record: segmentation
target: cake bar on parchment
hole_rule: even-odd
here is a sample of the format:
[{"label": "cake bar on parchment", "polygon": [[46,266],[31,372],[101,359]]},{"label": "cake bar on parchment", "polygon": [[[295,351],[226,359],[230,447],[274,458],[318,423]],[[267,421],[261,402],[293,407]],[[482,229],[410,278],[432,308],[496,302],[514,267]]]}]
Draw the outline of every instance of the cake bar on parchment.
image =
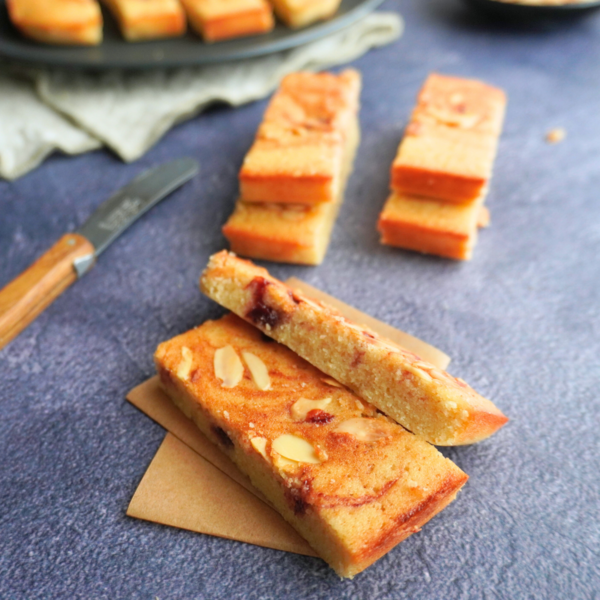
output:
[{"label": "cake bar on parchment", "polygon": [[174,402],[242,471],[282,515],[342,577],[353,577],[423,525],[450,502],[467,479],[467,475],[430,445],[381,414],[373,407],[281,345],[266,340],[260,331],[232,314],[217,321],[210,321],[159,346],[154,356],[162,387]]}]

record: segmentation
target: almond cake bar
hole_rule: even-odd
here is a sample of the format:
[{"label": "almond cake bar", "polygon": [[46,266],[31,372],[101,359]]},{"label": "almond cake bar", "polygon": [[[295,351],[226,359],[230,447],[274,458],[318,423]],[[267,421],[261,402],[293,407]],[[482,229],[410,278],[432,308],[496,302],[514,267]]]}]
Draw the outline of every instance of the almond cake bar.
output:
[{"label": "almond cake bar", "polygon": [[45,43],[84,45],[98,45],[102,40],[102,17],[99,4],[94,0],[7,0],[7,8],[11,22],[26,36]]},{"label": "almond cake bar", "polygon": [[186,31],[186,20],[184,11],[178,0],[102,0],[114,16],[118,23],[123,37],[128,41],[137,41],[180,36]]},{"label": "almond cake bar", "polygon": [[459,260],[470,260],[476,242],[479,223],[489,223],[489,214],[486,210],[482,212],[484,197],[482,196],[473,202],[462,204],[447,203],[443,201],[406,195],[394,191],[386,202],[378,222],[378,229],[381,234],[381,242],[385,244]]},{"label": "almond cake bar", "polygon": [[333,202],[325,202],[314,205],[261,203],[238,201],[234,211],[223,228],[223,233],[230,243],[232,252],[249,257],[291,263],[317,265],[321,263],[325,256],[334,224],[343,200],[346,182],[352,169],[352,165],[359,139],[358,119],[354,118],[350,124],[350,130],[347,136],[343,164],[343,169],[337,199]]},{"label": "almond cake bar", "polygon": [[391,169],[392,190],[409,195],[422,196],[459,203],[472,201],[481,196],[490,178],[505,111],[506,97],[503,91],[478,81],[434,74],[430,74],[418,96],[418,101]]},{"label": "almond cake bar", "polygon": [[240,172],[241,195],[231,216],[222,229],[234,252],[254,258],[313,265],[321,263],[325,255],[334,223],[344,197],[344,189],[351,170],[360,135],[357,115],[361,76],[355,71],[347,70],[338,75],[327,74],[295,73],[285,78],[266,111],[255,142],[248,154]]},{"label": "almond cake bar", "polygon": [[231,314],[217,321],[210,321],[159,346],[154,356],[162,387],[173,401],[199,429],[229,457],[282,515],[342,577],[353,577],[410,535],[451,502],[467,479],[467,475],[430,445],[381,414],[373,407],[284,347],[265,338],[259,330]]},{"label": "almond cake bar", "polygon": [[268,32],[273,29],[274,21],[271,7],[266,0],[181,0],[191,25],[194,30],[202,36],[204,40],[210,42]]},{"label": "almond cake bar", "polygon": [[288,26],[292,28],[299,28],[304,27],[317,21],[329,18],[338,10],[341,0],[270,0],[274,7],[277,16]]},{"label": "almond cake bar", "polygon": [[491,401],[481,396],[463,381],[452,376],[410,352],[402,349],[365,327],[350,322],[334,309],[321,302],[314,301],[269,275],[266,270],[223,250],[212,256],[200,282],[201,290],[212,299],[260,329],[267,335],[284,344],[310,363],[346,386],[412,432],[437,445],[457,445],[477,442],[491,435],[508,420]]}]

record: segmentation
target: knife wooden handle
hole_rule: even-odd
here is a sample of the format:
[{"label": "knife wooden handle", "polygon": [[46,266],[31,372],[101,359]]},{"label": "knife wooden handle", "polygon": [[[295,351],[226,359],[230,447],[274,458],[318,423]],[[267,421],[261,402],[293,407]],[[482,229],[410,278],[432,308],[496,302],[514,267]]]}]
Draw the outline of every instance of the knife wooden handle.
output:
[{"label": "knife wooden handle", "polygon": [[94,247],[86,238],[78,234],[66,234],[53,246],[26,270],[0,291],[0,349],[15,337],[26,327],[67,288],[78,278],[72,264],[75,259],[94,253]]}]

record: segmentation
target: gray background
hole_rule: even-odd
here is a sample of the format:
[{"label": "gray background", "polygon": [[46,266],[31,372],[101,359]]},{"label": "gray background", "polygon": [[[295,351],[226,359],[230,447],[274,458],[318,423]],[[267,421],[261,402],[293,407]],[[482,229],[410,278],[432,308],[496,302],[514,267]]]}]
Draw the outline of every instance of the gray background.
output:
[{"label": "gray background", "polygon": [[[147,156],[128,167],[104,150],[76,158],[57,156],[15,183],[0,182],[0,286],[16,276],[63,233],[78,227],[102,200],[144,168],[176,156],[192,155],[201,161],[201,175],[150,212],[106,252],[95,269],[60,298],[17,339],[0,353],[0,595],[1,599],[96,598],[118,599],[251,598],[600,598],[598,382],[600,371],[600,269],[597,256],[600,243],[600,13],[577,20],[510,25],[483,19],[455,0],[406,0],[383,5],[404,14],[407,32],[397,44],[372,52],[354,64],[364,75],[361,118],[364,139],[326,260],[319,268],[270,265],[273,275],[299,277],[381,319],[437,345],[454,357],[450,370],[496,402],[513,420],[495,436],[477,446],[443,450],[472,477],[455,504],[353,581],[341,581],[321,561],[178,530],[125,517],[126,506],[165,433],[123,399],[127,391],[153,374],[152,353],[159,342],[222,312],[198,292],[197,279],[210,254],[226,246],[219,229],[232,210],[237,188],[236,174],[262,116],[267,101],[234,110],[221,106],[174,129]],[[489,198],[493,226],[482,232],[473,261],[461,264],[380,246],[374,225],[387,193],[389,167],[420,85],[431,70],[483,79],[507,90],[510,101]],[[546,145],[544,133],[559,125],[569,132],[563,144]]]}]

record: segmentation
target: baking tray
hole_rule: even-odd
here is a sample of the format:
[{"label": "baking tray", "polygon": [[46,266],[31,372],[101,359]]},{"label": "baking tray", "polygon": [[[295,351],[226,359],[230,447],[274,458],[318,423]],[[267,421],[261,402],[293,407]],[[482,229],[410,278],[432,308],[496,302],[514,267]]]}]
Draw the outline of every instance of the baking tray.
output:
[{"label": "baking tray", "polygon": [[506,20],[525,21],[529,21],[542,18],[563,19],[570,17],[575,18],[597,9],[600,8],[600,0],[559,5],[530,5],[498,0],[466,0],[468,4],[488,14],[493,17],[500,17]]},{"label": "baking tray", "polygon": [[190,30],[181,38],[131,43],[123,39],[112,16],[103,9],[104,25],[104,41],[98,46],[55,46],[36,42],[21,35],[12,25],[8,17],[5,0],[0,0],[0,57],[28,64],[92,70],[118,69],[145,69],[157,67],[178,67],[217,63],[260,56],[296,47],[318,39],[349,26],[375,9],[384,0],[343,0],[336,14],[332,19],[298,30],[290,29],[278,22],[272,32],[256,36],[208,44]]}]

